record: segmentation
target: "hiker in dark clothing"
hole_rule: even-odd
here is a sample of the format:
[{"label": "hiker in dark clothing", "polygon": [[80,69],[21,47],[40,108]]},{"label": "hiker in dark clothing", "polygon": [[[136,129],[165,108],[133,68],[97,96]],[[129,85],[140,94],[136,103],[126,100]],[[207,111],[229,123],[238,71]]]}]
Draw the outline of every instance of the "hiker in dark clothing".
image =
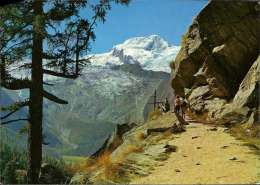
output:
[{"label": "hiker in dark clothing", "polygon": [[175,113],[180,114],[181,112],[181,100],[179,95],[176,95],[176,97],[174,103],[174,107]]},{"label": "hiker in dark clothing", "polygon": [[185,119],[185,113],[188,108],[189,108],[189,104],[187,100],[188,99],[182,98],[181,99],[181,106],[182,118]]},{"label": "hiker in dark clothing", "polygon": [[166,112],[170,111],[170,105],[168,99],[166,97],[164,105],[164,112]]}]

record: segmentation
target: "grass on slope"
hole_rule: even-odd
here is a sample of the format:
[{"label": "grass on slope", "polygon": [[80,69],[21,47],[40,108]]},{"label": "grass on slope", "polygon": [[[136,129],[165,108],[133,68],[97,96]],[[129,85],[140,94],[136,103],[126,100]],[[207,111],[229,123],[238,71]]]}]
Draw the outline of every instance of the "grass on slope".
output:
[{"label": "grass on slope", "polygon": [[87,159],[87,157],[79,156],[71,156],[65,155],[63,156],[62,157],[63,161],[67,164],[73,165],[73,164],[77,163],[81,163],[86,161]]}]

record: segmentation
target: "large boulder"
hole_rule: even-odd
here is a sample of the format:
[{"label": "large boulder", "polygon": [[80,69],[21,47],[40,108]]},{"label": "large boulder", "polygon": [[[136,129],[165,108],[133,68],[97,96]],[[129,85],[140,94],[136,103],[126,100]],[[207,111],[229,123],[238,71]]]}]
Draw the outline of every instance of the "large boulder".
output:
[{"label": "large boulder", "polygon": [[240,85],[239,89],[235,96],[233,101],[233,105],[236,107],[241,107],[245,106],[252,107],[256,107],[260,106],[259,101],[259,97],[260,91],[259,87],[260,83],[260,55],[257,60],[254,63],[245,77]]},{"label": "large boulder", "polygon": [[250,114],[259,104],[259,74],[259,39],[258,34],[260,29],[259,10],[259,4],[255,1],[227,1],[223,2],[215,1],[210,1],[194,20],[187,32],[182,39],[181,49],[172,65],[172,86],[176,94],[186,97],[190,103],[190,109],[195,115],[200,116],[204,119],[214,121],[221,120],[222,123],[227,122],[246,122]]},{"label": "large boulder", "polygon": [[218,120],[218,123],[221,124],[225,125],[229,127],[239,123],[240,124],[242,124],[247,121],[248,117],[248,115],[249,111],[250,111],[248,107],[244,107],[240,108],[233,107],[233,106],[232,102],[231,104],[228,104],[224,107],[217,120]]},{"label": "large boulder", "polygon": [[182,45],[181,49],[172,65],[174,70],[173,75],[172,85],[176,93],[184,96],[184,88],[191,88],[195,85],[202,84],[208,84],[213,96],[227,99],[231,99],[235,94],[238,89],[240,83],[251,66],[256,59],[258,55],[259,42],[257,37],[260,26],[258,17],[257,2],[233,2],[225,1],[227,2],[210,1],[208,5],[203,9],[195,19],[187,32],[183,37]]},{"label": "large boulder", "polygon": [[[258,57],[258,58],[254,63],[250,69],[240,85],[239,89],[235,96],[233,100],[230,104],[226,105],[219,118],[221,122],[225,124],[240,123],[250,123],[251,127],[254,123],[258,123],[260,122],[259,117],[260,119],[259,105],[260,107],[259,100],[260,96],[259,98],[260,90],[259,92],[260,76],[260,57]],[[254,112],[251,114],[249,113]],[[254,115],[253,117],[251,116]]]}]

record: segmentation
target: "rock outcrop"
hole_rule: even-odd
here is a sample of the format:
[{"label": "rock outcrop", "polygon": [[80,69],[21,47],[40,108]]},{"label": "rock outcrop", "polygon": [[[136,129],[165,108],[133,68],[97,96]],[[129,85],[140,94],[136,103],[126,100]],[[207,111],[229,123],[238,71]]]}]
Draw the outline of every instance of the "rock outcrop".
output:
[{"label": "rock outcrop", "polygon": [[260,91],[259,87],[260,77],[260,56],[259,56],[250,69],[240,85],[239,89],[234,98],[233,102],[234,106],[239,107],[247,106],[251,108],[259,106],[259,95]]},{"label": "rock outcrop", "polygon": [[183,36],[181,49],[177,56],[175,61],[171,63],[172,71],[172,86],[176,94],[184,96],[189,100],[192,113],[198,117],[208,121],[214,121],[221,120],[224,125],[232,121],[236,123],[245,123],[248,119],[253,111],[257,118],[259,114],[259,62],[259,32],[260,28],[259,13],[259,8],[260,4],[256,2],[226,1],[227,2],[210,1],[206,7],[202,10],[194,20],[187,33]]},{"label": "rock outcrop", "polygon": [[94,158],[101,156],[106,152],[110,152],[114,151],[117,147],[121,145],[123,141],[123,135],[137,125],[134,123],[130,123],[132,124],[124,123],[126,124],[116,125],[116,127],[110,136],[108,136],[108,137],[103,144],[95,153],[90,156]]}]

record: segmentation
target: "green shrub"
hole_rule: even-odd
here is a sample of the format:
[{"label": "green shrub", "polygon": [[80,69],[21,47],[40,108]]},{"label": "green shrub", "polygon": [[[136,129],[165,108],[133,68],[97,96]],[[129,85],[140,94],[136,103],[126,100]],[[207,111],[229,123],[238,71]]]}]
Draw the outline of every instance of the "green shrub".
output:
[{"label": "green shrub", "polygon": [[26,154],[19,152],[16,149],[12,148],[6,144],[2,143],[1,142],[0,151],[0,176],[1,182],[8,183],[8,184],[12,183],[17,183],[16,178],[16,170],[19,169],[24,169],[25,171],[27,162]]},{"label": "green shrub", "polygon": [[14,160],[10,160],[12,161],[8,161],[8,162],[5,166],[4,170],[3,171],[3,182],[7,184],[13,184],[17,183],[16,177],[16,173],[15,172],[17,168],[16,163],[16,161]]},{"label": "green shrub", "polygon": [[[0,182],[4,183],[5,184],[13,184],[17,183],[22,184],[26,184],[27,182],[26,176],[27,164],[27,156],[26,152],[19,151],[5,143],[1,143],[0,148]],[[50,157],[46,157],[43,157],[43,163],[46,163],[52,166],[56,169],[57,169],[58,174],[69,182],[69,180],[73,174],[68,173],[68,168],[63,159],[58,159]],[[64,182],[61,183],[65,183],[65,180]]]},{"label": "green shrub", "polygon": [[58,158],[54,158],[47,156],[46,157],[45,156],[43,160],[44,162],[45,163],[46,163],[52,166],[57,169],[60,173],[62,173],[64,177],[71,178],[73,174],[70,173],[68,169],[68,166],[62,158],[56,159]]}]

